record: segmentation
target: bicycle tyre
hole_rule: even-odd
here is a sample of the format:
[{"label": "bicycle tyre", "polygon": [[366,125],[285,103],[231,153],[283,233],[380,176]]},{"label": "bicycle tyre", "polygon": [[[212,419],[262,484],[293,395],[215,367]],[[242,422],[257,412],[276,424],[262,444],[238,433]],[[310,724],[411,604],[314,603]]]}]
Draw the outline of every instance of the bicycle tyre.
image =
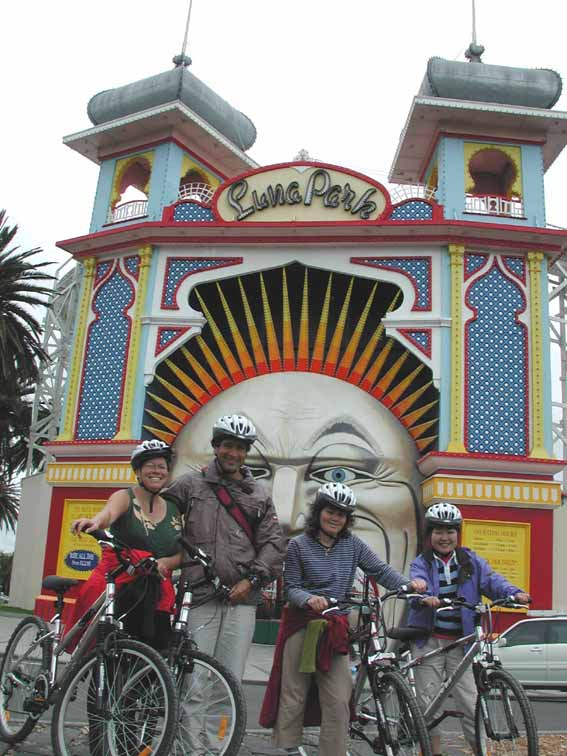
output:
[{"label": "bicycle tyre", "polygon": [[172,756],[183,756],[184,754],[201,752],[217,756],[234,756],[238,754],[245,735],[247,718],[247,708],[242,686],[234,674],[226,667],[212,656],[189,647],[181,651],[176,660],[174,669],[177,685],[179,704],[179,718],[176,736],[171,752]]},{"label": "bicycle tyre", "polygon": [[[31,699],[39,673],[45,673],[45,689],[43,693],[47,696],[47,684],[49,673],[51,638],[38,644],[38,639],[49,633],[49,627],[43,619],[35,616],[28,616],[17,625],[8,642],[0,669],[0,738],[7,743],[16,743],[25,739],[34,728],[42,712],[34,713],[24,710],[24,702]],[[18,684],[14,685],[14,677],[17,677]],[[24,661],[18,661],[24,656]]]},{"label": "bicycle tyre", "polygon": [[[399,671],[392,669],[380,675],[377,670],[370,668],[368,672],[374,714],[364,710],[364,706],[356,708],[360,722],[370,717],[375,724],[376,734],[372,744],[376,753],[381,753],[387,756],[432,756],[430,737],[423,714],[409,686]],[[371,703],[367,698],[366,707]]]},{"label": "bicycle tyre", "polygon": [[[521,753],[525,756],[537,756],[539,749],[537,727],[532,707],[521,684],[512,674],[502,669],[496,669],[487,673],[485,681],[480,684],[475,713],[475,737],[477,752],[484,753],[483,744],[483,735],[489,745],[488,752],[493,756],[511,753]],[[492,733],[488,733],[482,710],[483,701],[485,705]],[[510,728],[515,725],[517,737]]]},{"label": "bicycle tyre", "polygon": [[[72,664],[63,679],[54,708],[51,732],[54,753],[60,756],[129,756],[133,753],[156,756],[167,756],[174,740],[178,714],[177,697],[175,682],[165,661],[154,649],[136,640],[125,639],[112,642],[103,651],[96,650]],[[104,691],[99,704],[96,689],[104,673]]]}]

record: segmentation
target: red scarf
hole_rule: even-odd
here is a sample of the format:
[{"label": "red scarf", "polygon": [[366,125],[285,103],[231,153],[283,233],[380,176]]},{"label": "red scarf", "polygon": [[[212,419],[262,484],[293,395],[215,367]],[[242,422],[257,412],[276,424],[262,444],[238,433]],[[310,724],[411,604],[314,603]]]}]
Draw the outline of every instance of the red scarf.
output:
[{"label": "red scarf", "polygon": [[[277,718],[281,685],[283,654],[286,640],[300,630],[306,627],[311,620],[319,620],[323,618],[321,614],[293,607],[286,607],[283,611],[275,649],[272,668],[261,710],[259,720],[260,726],[268,728],[273,727]],[[348,632],[349,628],[347,615],[331,615],[325,618],[328,623],[317,647],[317,670],[328,673],[334,654],[349,654]],[[304,713],[304,726],[319,726],[321,722],[321,714],[317,686],[312,676],[311,688],[306,699],[306,705]]]}]

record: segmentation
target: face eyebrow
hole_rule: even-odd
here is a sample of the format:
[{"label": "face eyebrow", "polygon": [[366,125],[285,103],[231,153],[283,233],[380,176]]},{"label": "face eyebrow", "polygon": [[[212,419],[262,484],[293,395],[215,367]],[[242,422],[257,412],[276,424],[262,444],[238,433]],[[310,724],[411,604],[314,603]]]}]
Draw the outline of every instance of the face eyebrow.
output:
[{"label": "face eyebrow", "polygon": [[314,443],[327,436],[338,433],[344,433],[356,436],[367,443],[369,439],[352,424],[343,421],[339,421],[326,428],[313,439],[313,443]]}]

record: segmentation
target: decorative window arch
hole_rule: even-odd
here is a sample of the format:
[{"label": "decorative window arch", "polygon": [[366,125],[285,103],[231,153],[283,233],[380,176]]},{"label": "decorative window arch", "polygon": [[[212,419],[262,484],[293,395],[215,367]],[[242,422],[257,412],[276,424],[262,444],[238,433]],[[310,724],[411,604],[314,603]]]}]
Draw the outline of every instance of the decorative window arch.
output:
[{"label": "decorative window arch", "polygon": [[147,197],[149,193],[150,183],[154,157],[154,152],[142,153],[118,160],[116,163],[111,195],[110,208],[113,210],[120,201],[122,195],[129,186],[132,186]]},{"label": "decorative window arch", "polygon": [[501,196],[507,198],[522,198],[521,149],[516,146],[465,143],[465,190],[467,194]]}]

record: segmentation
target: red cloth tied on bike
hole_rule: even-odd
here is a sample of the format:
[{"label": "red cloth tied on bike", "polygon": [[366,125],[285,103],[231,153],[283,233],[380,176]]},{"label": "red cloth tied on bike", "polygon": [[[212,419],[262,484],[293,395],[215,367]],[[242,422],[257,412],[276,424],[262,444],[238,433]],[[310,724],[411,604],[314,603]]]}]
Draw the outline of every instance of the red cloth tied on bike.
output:
[{"label": "red cloth tied on bike", "polygon": [[[286,607],[283,611],[276,643],[272,667],[259,718],[259,724],[263,727],[270,728],[274,726],[277,718],[280,694],[284,648],[287,639],[300,630],[306,628],[310,621],[323,619],[321,615],[308,609],[300,609],[293,607]],[[344,615],[326,615],[327,626],[318,643],[317,650],[317,670],[322,673],[329,672],[334,654],[349,654],[349,631],[348,616]],[[304,714],[304,726],[319,726],[321,722],[321,713],[317,686],[314,678],[312,678],[311,687],[306,698]]]},{"label": "red cloth tied on bike", "polygon": [[[121,565],[113,550],[103,549],[101,559],[81,588],[71,615],[67,629],[69,631],[83,615],[94,604],[106,587],[106,574]],[[159,595],[154,607],[154,611],[160,611],[172,614],[175,602],[175,590],[170,578],[164,580],[160,580]],[[128,560],[136,563],[146,558],[154,556],[151,552],[139,549],[129,549],[127,553]],[[116,577],[117,595],[119,587],[129,583],[132,583],[140,578],[140,573],[135,572],[133,575],[123,572]],[[66,650],[72,652],[82,636],[80,632]]]}]

